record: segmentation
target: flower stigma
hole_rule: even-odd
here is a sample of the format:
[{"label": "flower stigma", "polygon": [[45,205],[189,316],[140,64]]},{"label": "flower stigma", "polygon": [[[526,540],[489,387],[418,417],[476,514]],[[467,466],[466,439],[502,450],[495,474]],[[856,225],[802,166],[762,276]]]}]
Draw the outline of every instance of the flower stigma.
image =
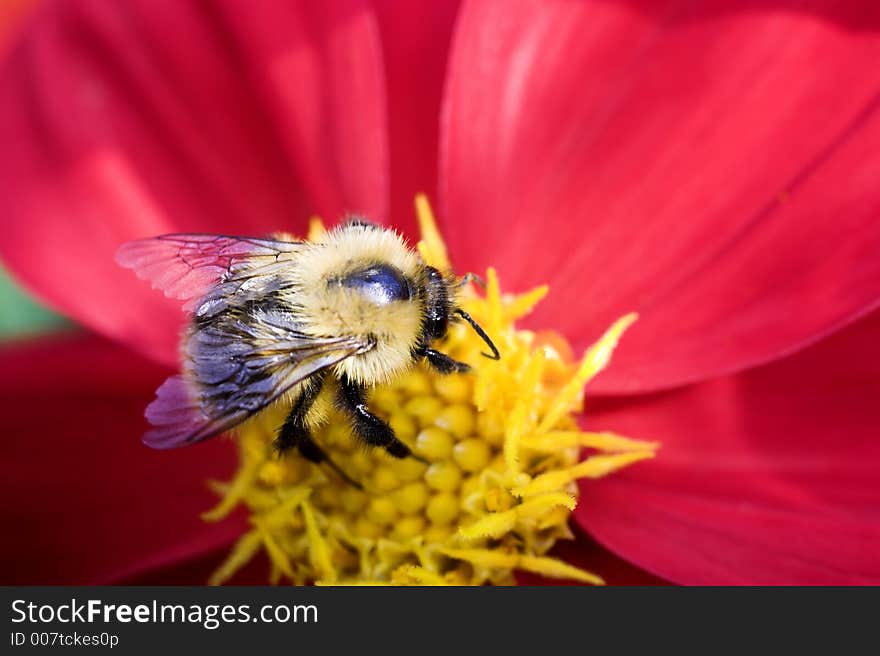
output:
[{"label": "flower stigma", "polygon": [[[221,496],[220,504],[202,516],[208,521],[219,521],[241,505],[249,511],[249,528],[209,580],[214,585],[227,581],[261,550],[269,557],[271,583],[446,585],[514,584],[516,570],[591,584],[603,584],[599,576],[547,555],[557,540],[574,538],[567,524],[578,499],[577,479],[602,477],[635,462],[653,457],[658,445],[605,432],[581,431],[575,418],[583,409],[583,387],[609,364],[615,346],[637,315],[624,315],[576,362],[566,341],[556,333],[523,331],[515,326],[548,292],[546,285],[519,295],[502,294],[495,269],[489,268],[482,295],[470,285],[463,289],[458,302],[486,330],[503,355],[498,362],[480,356],[484,342],[464,324],[453,323],[438,349],[472,366],[470,372],[442,375],[419,363],[393,383],[376,387],[369,393],[369,405],[420,458],[394,459],[381,449],[364,450],[353,438],[346,418],[336,413],[313,435],[335,464],[363,488],[346,481],[325,465],[313,465],[294,451],[279,459],[272,446],[278,419],[250,423],[238,436],[240,467],[231,481],[210,483]],[[422,236],[417,248],[426,264],[449,272],[448,254],[425,196],[418,195],[415,202]],[[311,219],[309,240],[319,239],[325,230],[319,219]]]}]

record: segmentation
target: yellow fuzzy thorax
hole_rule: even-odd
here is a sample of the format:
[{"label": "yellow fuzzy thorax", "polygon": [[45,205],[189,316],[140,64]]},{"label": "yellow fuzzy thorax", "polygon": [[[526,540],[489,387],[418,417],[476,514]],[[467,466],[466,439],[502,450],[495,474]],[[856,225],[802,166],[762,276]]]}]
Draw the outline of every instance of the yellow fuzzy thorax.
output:
[{"label": "yellow fuzzy thorax", "polygon": [[[373,388],[368,400],[371,410],[388,421],[399,437],[430,465],[411,458],[397,460],[380,449],[365,451],[352,437],[347,420],[331,409],[328,422],[315,431],[315,439],[350,477],[363,485],[363,491],[342,480],[330,468],[310,464],[294,452],[279,460],[271,444],[284,407],[249,425],[239,436],[240,469],[230,482],[213,484],[223,499],[204,518],[216,522],[241,504],[250,511],[250,526],[210,581],[216,585],[227,580],[262,548],[271,562],[271,582],[338,584],[512,584],[516,570],[601,585],[601,577],[546,555],[557,540],[571,537],[567,522],[577,502],[577,479],[597,478],[654,455],[657,445],[612,434],[580,431],[575,416],[582,410],[582,387],[609,363],[614,347],[635,316],[622,317],[576,362],[570,361],[568,346],[560,336],[515,329],[515,324],[548,292],[545,286],[515,297],[501,293],[494,269],[489,269],[484,297],[469,289],[462,294],[461,304],[484,328],[503,354],[500,362],[482,358],[485,345],[467,326],[455,323],[437,348],[474,368],[467,374],[441,375],[420,364],[390,383]],[[449,271],[447,253],[423,196],[416,201],[423,237],[418,249],[425,263]],[[319,239],[324,229],[315,220],[309,239]]]},{"label": "yellow fuzzy thorax", "polygon": [[346,359],[334,366],[336,376],[346,375],[350,380],[366,385],[389,381],[411,364],[411,349],[416,345],[423,311],[417,302],[393,302],[379,307],[354,291],[327,285],[328,278],[345,275],[363,266],[378,262],[390,264],[412,281],[418,278],[421,267],[417,256],[394,231],[353,225],[310,235],[305,247],[297,254],[295,267],[291,267],[290,277],[293,283],[290,293],[294,302],[309,309],[297,315],[306,334],[322,337],[348,335],[365,339],[375,339],[375,346],[365,353]]}]

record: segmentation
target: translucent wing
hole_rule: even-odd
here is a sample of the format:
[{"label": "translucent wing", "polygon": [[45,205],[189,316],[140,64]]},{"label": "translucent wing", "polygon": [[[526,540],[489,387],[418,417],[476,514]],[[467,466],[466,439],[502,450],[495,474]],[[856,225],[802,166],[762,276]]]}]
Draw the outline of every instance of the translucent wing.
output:
[{"label": "translucent wing", "polygon": [[166,296],[189,302],[184,305],[184,310],[206,313],[220,309],[213,301],[234,296],[238,293],[247,291],[247,282],[256,278],[271,279],[288,267],[298,251],[304,247],[303,242],[290,242],[268,239],[202,234],[171,234],[129,242],[120,247],[115,258],[120,265],[134,270],[139,278],[150,280],[154,288],[162,290]]},{"label": "translucent wing", "polygon": [[[214,327],[194,333],[193,338],[208,346],[189,365],[185,374],[169,377],[157,391],[157,398],[147,407],[146,416],[153,427],[144,437],[144,442],[153,448],[166,449],[188,445],[225,432],[266,407],[298,383],[348,357],[369,350],[374,345],[351,338],[314,338],[293,334],[284,340],[256,347],[228,332]],[[220,352],[225,356],[214,358],[210,355]]]},{"label": "translucent wing", "polygon": [[315,338],[302,333],[290,309],[277,302],[275,292],[290,284],[289,270],[304,243],[242,237],[194,234],[173,234],[125,243],[117,252],[116,261],[171,297],[187,302],[183,308],[196,316],[183,351],[185,355],[184,373],[167,379],[145,412],[153,427],[144,437],[144,442],[155,448],[172,448],[191,444],[225,432],[271,404],[297,384],[348,357],[369,350],[374,344],[347,337]]}]

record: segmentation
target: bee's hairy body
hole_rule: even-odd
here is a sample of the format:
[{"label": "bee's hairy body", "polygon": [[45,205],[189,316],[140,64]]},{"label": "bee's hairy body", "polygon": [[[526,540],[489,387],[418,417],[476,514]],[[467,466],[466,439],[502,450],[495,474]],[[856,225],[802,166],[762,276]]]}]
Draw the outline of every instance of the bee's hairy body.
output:
[{"label": "bee's hairy body", "polygon": [[[318,242],[298,242],[287,239],[265,240],[205,235],[170,235],[124,245],[117,259],[179,298],[189,298],[192,318],[182,343],[183,372],[162,385],[146,414],[155,428],[144,440],[157,448],[182,446],[240,426],[265,412],[287,412],[275,443],[280,452],[295,448],[314,463],[328,460],[311,436],[312,429],[324,422],[334,404],[349,417],[354,435],[367,445],[380,446],[396,457],[411,455],[389,426],[366,408],[366,389],[393,379],[422,358],[440,372],[466,371],[469,367],[431,348],[431,342],[444,336],[453,313],[467,320],[489,345],[496,359],[499,354],[484,332],[455,303],[456,278],[425,265],[395,232],[355,219],[329,232]],[[201,275],[204,271],[222,273],[206,286]]]}]

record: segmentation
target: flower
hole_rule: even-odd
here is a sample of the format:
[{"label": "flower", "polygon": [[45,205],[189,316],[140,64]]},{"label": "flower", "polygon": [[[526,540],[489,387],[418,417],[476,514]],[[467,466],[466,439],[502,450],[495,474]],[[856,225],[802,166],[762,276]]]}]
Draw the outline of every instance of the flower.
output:
[{"label": "flower", "polygon": [[[640,313],[609,368],[592,383],[587,426],[663,442],[662,456],[601,481],[583,484],[576,519],[592,536],[626,560],[676,583],[880,581],[876,424],[876,309],[880,296],[878,196],[869,162],[879,143],[876,101],[879,10],[867,1],[735,4],[713,0],[685,6],[659,1],[398,3],[374,2],[240,4],[230,0],[207,5],[52,1],[42,8],[0,73],[0,189],[5,200],[0,252],[11,270],[40,297],[92,329],[169,362],[173,359],[180,311],[116,269],[111,254],[123,240],[176,230],[258,234],[282,229],[302,233],[311,212],[334,218],[355,209],[414,234],[408,208],[413,192],[424,189],[436,201],[456,269],[480,271],[495,263],[507,289],[522,291],[546,280],[554,291],[523,325],[557,329],[580,351],[625,312]],[[6,481],[23,499],[37,475],[31,453],[6,465],[21,474]],[[199,461],[187,479],[206,471],[202,457],[173,453],[162,463]],[[12,442],[21,450],[30,431],[19,427]],[[194,542],[181,533],[165,553]],[[149,503],[175,512],[156,490]],[[223,443],[194,448],[199,453],[218,453]],[[31,551],[51,538],[27,538]],[[40,458],[41,466],[56,470],[55,458]]]},{"label": "flower", "polygon": [[[379,448],[369,453],[355,447],[348,421],[336,411],[316,432],[316,440],[329,455],[323,468],[296,454],[279,460],[273,442],[289,408],[269,412],[238,430],[241,465],[233,481],[215,486],[224,498],[204,517],[212,522],[226,517],[240,502],[249,507],[251,527],[211,578],[212,583],[226,582],[263,547],[272,564],[272,581],[339,583],[458,584],[513,583],[515,570],[595,584],[603,583],[601,577],[545,555],[560,538],[570,538],[569,517],[576,504],[577,479],[598,478],[653,455],[657,445],[611,434],[580,431],[572,412],[582,408],[583,386],[606,367],[621,336],[637,317],[629,314],[616,322],[576,365],[567,359],[570,349],[559,335],[516,330],[515,321],[528,314],[548,290],[545,286],[515,297],[501,294],[496,272],[490,268],[485,299],[462,293],[466,312],[487,327],[505,354],[500,362],[475,364],[472,372],[442,375],[428,367],[418,367],[390,383],[372,388],[369,405],[415,453],[415,458],[395,459]],[[445,272],[451,268],[426,198],[416,201],[422,234],[419,249],[426,264]],[[460,323],[452,326],[442,345],[443,352],[462,362],[478,361],[484,341]],[[308,241],[320,241],[325,234],[321,221],[313,222]],[[579,462],[578,453],[583,446],[596,453]]]}]

